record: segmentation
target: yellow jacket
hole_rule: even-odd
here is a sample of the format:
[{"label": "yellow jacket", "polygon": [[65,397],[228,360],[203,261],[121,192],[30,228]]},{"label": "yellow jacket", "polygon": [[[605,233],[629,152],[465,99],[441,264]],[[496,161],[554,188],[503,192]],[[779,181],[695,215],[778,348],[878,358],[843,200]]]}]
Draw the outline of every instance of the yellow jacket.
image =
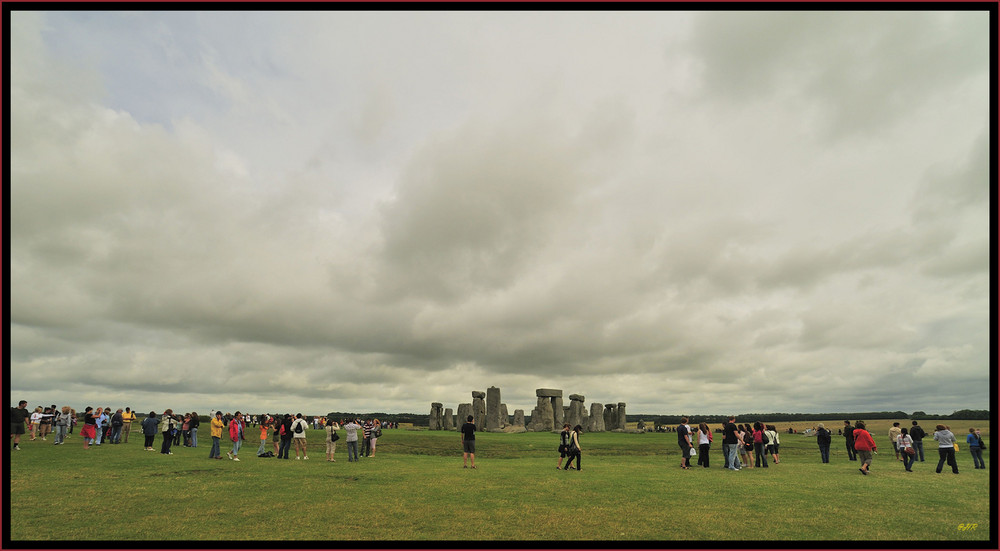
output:
[{"label": "yellow jacket", "polygon": [[211,436],[221,438],[224,425],[223,421],[216,417],[211,420]]}]

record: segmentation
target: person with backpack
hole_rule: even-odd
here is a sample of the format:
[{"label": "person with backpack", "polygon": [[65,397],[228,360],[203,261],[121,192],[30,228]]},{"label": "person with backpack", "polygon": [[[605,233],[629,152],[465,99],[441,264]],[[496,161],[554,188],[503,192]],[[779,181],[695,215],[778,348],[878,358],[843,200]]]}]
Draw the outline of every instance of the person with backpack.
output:
[{"label": "person with backpack", "polygon": [[[307,451],[307,447],[306,430],[308,426],[301,413],[298,413],[295,420],[292,425],[293,441],[295,445],[296,460],[303,459],[308,460]],[[302,457],[300,458],[300,452],[301,451]]]},{"label": "person with backpack", "polygon": [[229,423],[229,435],[233,445],[231,451],[227,452],[228,457],[234,461],[240,461],[238,455],[244,436],[244,419],[238,410]]},{"label": "person with backpack", "polygon": [[855,429],[851,424],[849,420],[844,421],[843,435],[845,438],[846,447],[850,461],[857,461],[857,451],[855,447],[854,434]]},{"label": "person with backpack", "polygon": [[753,424],[753,429],[752,434],[754,454],[754,468],[761,467],[768,468],[767,458],[767,454],[764,447],[769,443],[769,439],[764,433],[764,427],[762,423],[758,421]]},{"label": "person with backpack", "polygon": [[967,442],[974,461],[974,469],[986,469],[982,456],[982,450],[986,449],[985,445],[982,440],[980,430],[971,427],[967,436]]},{"label": "person with backpack", "polygon": [[280,443],[278,457],[284,459],[289,459],[288,454],[292,444],[292,418],[290,414],[286,413],[283,418],[278,428],[280,439]]},{"label": "person with backpack", "polygon": [[110,438],[110,444],[119,444],[121,440],[122,429],[124,424],[123,415],[123,409],[119,408],[111,418],[111,424],[112,430]]},{"label": "person with backpack", "polygon": [[177,425],[177,421],[174,416],[172,409],[166,409],[163,413],[159,429],[162,435],[162,440],[160,453],[166,455],[171,455],[174,453],[170,451]]}]

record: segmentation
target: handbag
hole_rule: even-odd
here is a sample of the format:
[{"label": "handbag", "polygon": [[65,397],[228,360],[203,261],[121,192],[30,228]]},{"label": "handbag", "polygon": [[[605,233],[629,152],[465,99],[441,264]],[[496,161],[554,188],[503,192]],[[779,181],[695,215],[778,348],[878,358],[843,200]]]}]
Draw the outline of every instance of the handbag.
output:
[{"label": "handbag", "polygon": [[959,447],[957,442],[953,443],[954,452],[958,452],[959,451]]},{"label": "handbag", "polygon": [[697,454],[697,449],[693,447],[691,447],[690,450],[690,456],[696,456]]},{"label": "handbag", "polygon": [[905,453],[909,455],[915,455],[916,453],[913,447],[905,447],[904,450]]},{"label": "handbag", "polygon": [[332,442],[335,442],[340,439],[339,435],[337,432],[333,432],[331,439]]}]

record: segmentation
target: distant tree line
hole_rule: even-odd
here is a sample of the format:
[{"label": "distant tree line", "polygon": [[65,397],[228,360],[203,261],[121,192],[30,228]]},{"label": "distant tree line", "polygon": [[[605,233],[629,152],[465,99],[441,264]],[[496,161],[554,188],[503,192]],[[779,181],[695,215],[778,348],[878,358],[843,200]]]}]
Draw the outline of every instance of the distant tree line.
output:
[{"label": "distant tree line", "polygon": [[[916,411],[911,414],[901,411],[864,412],[808,413],[751,413],[735,414],[738,420],[758,420],[766,422],[823,421],[836,419],[851,420],[898,419],[941,420],[956,419],[979,420],[990,420],[990,410],[976,410],[962,409],[947,415],[928,414],[922,411]],[[656,415],[628,414],[626,420],[631,423],[642,419],[646,424],[663,425],[679,424],[683,415]],[[689,419],[709,423],[724,423],[729,415],[686,415]]]}]

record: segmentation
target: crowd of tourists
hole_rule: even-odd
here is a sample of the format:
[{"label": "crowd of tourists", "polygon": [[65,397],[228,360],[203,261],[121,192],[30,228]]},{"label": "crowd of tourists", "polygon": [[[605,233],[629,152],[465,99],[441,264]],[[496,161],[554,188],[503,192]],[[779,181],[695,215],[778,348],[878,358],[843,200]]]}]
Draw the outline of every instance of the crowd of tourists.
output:
[{"label": "crowd of tourists", "polygon": [[[133,424],[137,424],[143,436],[145,451],[156,451],[155,440],[160,437],[159,453],[173,456],[172,446],[198,448],[198,432],[202,418],[197,412],[175,413],[171,408],[159,413],[151,410],[138,424],[138,417],[130,408],[86,407],[79,422],[76,410],[68,406],[39,406],[29,412],[26,401],[20,401],[18,406],[10,408],[10,435],[13,450],[19,452],[22,436],[30,435],[30,440],[47,441],[50,434],[54,445],[64,444],[77,429],[84,449],[102,445],[128,443]],[[239,453],[244,442],[253,436],[251,432],[259,427],[260,443],[256,456],[288,459],[294,446],[296,459],[307,460],[307,431],[310,421],[314,430],[323,430],[326,438],[326,460],[335,462],[336,442],[340,439],[339,430],[345,431],[349,461],[358,461],[360,457],[374,457],[382,429],[399,428],[399,423],[372,419],[337,420],[316,415],[307,421],[301,413],[283,415],[212,412],[209,416],[211,443],[209,459],[222,459],[222,448],[227,448],[226,455],[230,460],[239,461]]]},{"label": "crowd of tourists", "polygon": [[[336,419],[324,416],[281,415],[213,412],[209,414],[211,440],[210,459],[222,459],[222,449],[230,460],[238,461],[243,443],[259,429],[258,457],[288,459],[294,447],[296,460],[308,460],[307,429],[322,430],[325,436],[327,462],[335,462],[336,443],[341,438],[338,431],[344,431],[349,463],[375,456],[382,429],[399,428],[398,423],[369,419]],[[723,468],[738,471],[745,468],[766,468],[780,463],[780,435],[775,425],[759,422],[739,423],[731,415],[720,431]],[[21,436],[30,435],[30,440],[47,441],[50,434],[54,445],[63,445],[78,427],[77,411],[69,406],[38,406],[29,412],[26,400],[10,410],[10,433],[14,451],[20,450]],[[160,437],[159,453],[173,456],[172,446],[197,447],[201,417],[195,411],[176,415],[171,408],[158,414],[151,410],[138,424],[144,438],[144,451],[155,451],[155,438]],[[84,410],[79,433],[83,448],[127,443],[137,416],[131,408],[88,407]],[[676,433],[681,453],[679,468],[691,469],[691,457],[697,457],[697,466],[709,469],[711,448],[715,437],[705,422],[693,427],[685,416],[679,425],[666,432]],[[915,462],[925,462],[923,441],[928,435],[915,419],[910,428],[894,422],[887,435],[896,460],[910,473]],[[861,474],[868,475],[878,448],[875,437],[862,421],[845,421],[838,433],[844,437],[848,461],[858,461]],[[565,424],[560,434],[558,470],[581,469],[581,427]],[[937,442],[939,454],[936,472],[941,473],[946,463],[958,475],[956,453],[959,448],[958,439],[947,425],[937,424],[931,438]],[[471,414],[460,430],[465,467],[475,468],[475,426]],[[973,459],[975,469],[986,469],[981,452],[986,449],[980,429],[970,428],[965,442]],[[830,463],[832,431],[820,423],[810,432],[815,435],[822,463]]]}]

